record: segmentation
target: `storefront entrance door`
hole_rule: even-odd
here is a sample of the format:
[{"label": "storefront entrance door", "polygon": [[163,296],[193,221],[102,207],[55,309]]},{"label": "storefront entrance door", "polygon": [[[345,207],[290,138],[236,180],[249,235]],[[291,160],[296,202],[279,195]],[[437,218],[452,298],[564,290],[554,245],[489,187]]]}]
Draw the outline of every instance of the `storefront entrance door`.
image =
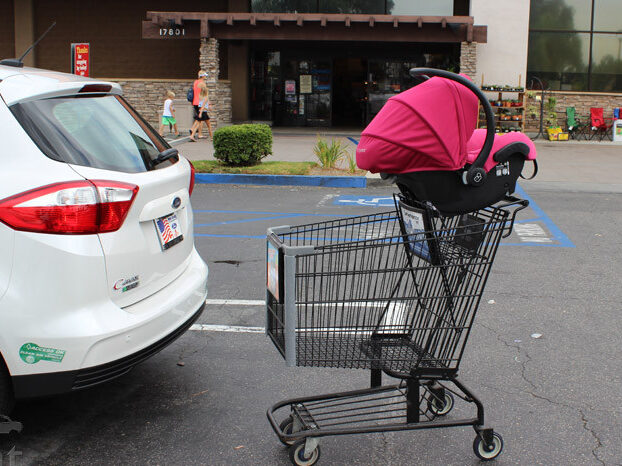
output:
[{"label": "storefront entrance door", "polygon": [[333,65],[333,95],[332,118],[333,126],[362,127],[365,123],[365,118],[367,87],[366,81],[367,67],[367,60],[363,58],[335,58]]},{"label": "storefront entrance door", "polygon": [[453,70],[459,68],[460,44],[445,44],[337,43],[303,42],[287,43],[275,41],[253,44],[250,71],[250,116],[253,121],[269,121],[275,126],[304,126],[317,127],[336,126],[354,128],[364,128],[378,112],[389,98],[412,87],[417,82],[408,74],[411,68],[421,66]]}]

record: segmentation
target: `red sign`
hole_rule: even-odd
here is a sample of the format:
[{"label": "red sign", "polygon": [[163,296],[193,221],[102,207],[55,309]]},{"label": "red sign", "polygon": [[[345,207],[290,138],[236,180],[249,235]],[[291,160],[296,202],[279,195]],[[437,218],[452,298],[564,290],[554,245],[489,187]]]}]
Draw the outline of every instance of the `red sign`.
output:
[{"label": "red sign", "polygon": [[89,76],[90,68],[90,43],[72,43],[71,46],[71,59],[72,67],[71,72],[74,74],[87,77]]}]

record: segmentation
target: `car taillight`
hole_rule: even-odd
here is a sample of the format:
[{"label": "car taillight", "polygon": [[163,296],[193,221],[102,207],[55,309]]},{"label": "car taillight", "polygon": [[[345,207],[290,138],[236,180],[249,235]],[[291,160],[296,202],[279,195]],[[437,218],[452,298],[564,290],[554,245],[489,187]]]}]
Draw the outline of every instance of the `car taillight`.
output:
[{"label": "car taillight", "polygon": [[192,195],[195,183],[195,169],[192,163],[189,161],[191,171],[190,176],[189,191],[189,195]]},{"label": "car taillight", "polygon": [[138,186],[114,181],[95,180],[56,183],[27,191],[0,201],[0,220],[15,230],[55,234],[92,234],[116,231],[121,227],[138,191]]}]

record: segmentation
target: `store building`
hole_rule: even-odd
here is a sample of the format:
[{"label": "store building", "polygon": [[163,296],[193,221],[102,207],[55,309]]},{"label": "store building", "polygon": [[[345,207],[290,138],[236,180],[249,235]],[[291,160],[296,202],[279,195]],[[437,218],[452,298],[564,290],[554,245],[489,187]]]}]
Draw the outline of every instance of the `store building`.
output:
[{"label": "store building", "polygon": [[39,67],[69,71],[71,42],[89,42],[91,49],[91,75],[122,82],[129,101],[152,121],[157,121],[163,93],[170,88],[182,99],[198,69],[207,69],[215,122],[221,124],[238,121],[267,121],[278,126],[300,126],[363,127],[377,112],[387,98],[414,85],[408,74],[409,67],[420,66],[443,68],[468,74],[477,84],[529,85],[532,77],[537,76],[559,95],[558,110],[562,121],[566,105],[577,105],[579,113],[593,103],[606,107],[622,106],[622,84],[619,45],[622,41],[622,16],[613,0],[353,0],[180,0],[172,4],[161,0],[129,2],[106,1],[107,14],[95,0],[0,0],[0,57],[18,56],[55,20],[58,24],[25,61]]}]

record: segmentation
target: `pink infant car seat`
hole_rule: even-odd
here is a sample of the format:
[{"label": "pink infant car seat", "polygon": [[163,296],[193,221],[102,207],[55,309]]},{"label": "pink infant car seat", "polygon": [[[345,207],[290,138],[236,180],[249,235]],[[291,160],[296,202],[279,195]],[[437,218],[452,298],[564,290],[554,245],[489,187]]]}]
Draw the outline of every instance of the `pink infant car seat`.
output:
[{"label": "pink infant car seat", "polygon": [[[412,69],[412,76],[436,76],[389,99],[381,110],[363,132],[356,153],[358,167],[393,177],[403,194],[418,201],[430,201],[438,210],[447,215],[468,213],[496,203],[514,192],[517,179],[521,174],[525,160],[536,160],[535,144],[524,134],[518,132],[494,135],[494,117],[488,99],[468,78],[441,70],[425,69]],[[478,114],[478,98],[486,115],[487,129],[475,130]]]}]

